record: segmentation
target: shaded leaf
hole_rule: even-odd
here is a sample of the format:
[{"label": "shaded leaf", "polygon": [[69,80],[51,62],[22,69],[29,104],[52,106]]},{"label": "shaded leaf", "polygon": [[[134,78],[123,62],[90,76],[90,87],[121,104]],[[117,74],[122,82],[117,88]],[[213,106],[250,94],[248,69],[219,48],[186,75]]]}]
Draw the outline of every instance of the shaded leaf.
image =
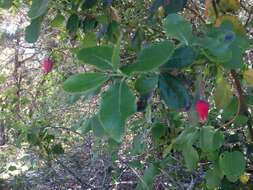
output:
[{"label": "shaded leaf", "polygon": [[67,31],[71,34],[75,34],[78,30],[79,26],[79,18],[77,14],[73,13],[72,16],[71,14],[67,21],[66,27]]},{"label": "shaded leaf", "polygon": [[162,66],[162,69],[178,68],[178,69],[190,66],[193,63],[197,56],[196,52],[189,46],[183,46],[176,49],[171,58],[166,64]]},{"label": "shaded leaf", "polygon": [[175,109],[179,109],[186,108],[190,103],[190,98],[188,93],[186,89],[177,79],[170,75],[166,74],[161,74],[159,80],[159,89],[162,97],[168,107]]},{"label": "shaded leaf", "polygon": [[93,47],[85,48],[81,49],[77,54],[78,59],[82,61],[87,64],[92,65],[102,70],[111,70],[112,68],[111,61],[113,53],[113,48],[110,46],[96,46],[98,47]]},{"label": "shaded leaf", "polygon": [[139,93],[141,95],[145,95],[143,96],[147,95],[153,91],[157,87],[158,83],[158,77],[157,75],[149,76],[142,75],[136,80],[135,84],[135,88]]}]

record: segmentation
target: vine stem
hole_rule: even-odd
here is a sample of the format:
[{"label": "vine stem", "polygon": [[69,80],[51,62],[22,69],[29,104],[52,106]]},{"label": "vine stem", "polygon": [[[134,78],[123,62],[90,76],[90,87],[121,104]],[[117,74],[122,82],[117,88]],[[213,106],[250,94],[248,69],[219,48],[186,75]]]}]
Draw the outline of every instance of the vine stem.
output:
[{"label": "vine stem", "polygon": [[246,104],[244,98],[244,92],[241,85],[240,80],[238,78],[237,74],[235,70],[231,70],[231,76],[233,77],[235,86],[238,93],[238,97],[239,99],[240,105],[239,109],[242,114],[248,117],[248,119],[247,124],[250,135],[251,140],[253,143],[253,127],[252,129],[253,122],[250,112],[249,112]]}]

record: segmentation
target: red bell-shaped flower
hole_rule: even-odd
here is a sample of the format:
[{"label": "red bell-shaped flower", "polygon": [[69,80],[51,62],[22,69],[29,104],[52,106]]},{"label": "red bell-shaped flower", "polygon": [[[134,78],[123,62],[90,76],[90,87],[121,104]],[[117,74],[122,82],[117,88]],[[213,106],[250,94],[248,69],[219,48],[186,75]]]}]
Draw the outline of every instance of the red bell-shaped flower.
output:
[{"label": "red bell-shaped flower", "polygon": [[43,68],[43,72],[46,74],[48,74],[53,68],[53,61],[50,59],[48,58],[43,61],[43,66],[42,64]]},{"label": "red bell-shaped flower", "polygon": [[201,100],[199,100],[196,104],[196,108],[195,106],[197,113],[198,111],[199,117],[200,122],[205,122],[207,120],[208,116],[209,106],[208,102]]}]

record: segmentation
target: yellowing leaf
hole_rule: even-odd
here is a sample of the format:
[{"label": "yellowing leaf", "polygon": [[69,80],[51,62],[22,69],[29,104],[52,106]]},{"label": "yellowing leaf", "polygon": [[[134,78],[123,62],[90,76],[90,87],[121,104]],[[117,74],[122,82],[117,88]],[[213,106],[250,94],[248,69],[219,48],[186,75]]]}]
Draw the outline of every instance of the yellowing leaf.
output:
[{"label": "yellowing leaf", "polygon": [[247,184],[248,180],[249,182],[250,176],[248,174],[244,173],[244,174],[240,176],[240,179],[241,183],[246,184]]},{"label": "yellowing leaf", "polygon": [[216,26],[218,27],[225,22],[230,22],[232,25],[234,29],[234,31],[238,34],[243,35],[247,34],[246,33],[245,29],[242,24],[238,19],[236,16],[226,15],[222,16],[221,16],[216,19],[215,27]]},{"label": "yellowing leaf", "polygon": [[222,77],[221,79],[217,81],[217,85],[214,93],[214,97],[216,106],[218,109],[222,109],[229,105],[230,101],[231,102],[233,95],[232,90],[231,92],[231,87],[227,81]]},{"label": "yellowing leaf", "polygon": [[215,20],[215,12],[213,7],[212,0],[206,0],[205,3],[205,16],[211,20],[211,21]]},{"label": "yellowing leaf", "polygon": [[219,5],[221,9],[225,12],[234,12],[240,9],[240,4],[239,0],[220,0]]},{"label": "yellowing leaf", "polygon": [[244,80],[245,79],[247,82],[248,83],[253,86],[253,69],[249,69],[247,70],[243,73]]}]

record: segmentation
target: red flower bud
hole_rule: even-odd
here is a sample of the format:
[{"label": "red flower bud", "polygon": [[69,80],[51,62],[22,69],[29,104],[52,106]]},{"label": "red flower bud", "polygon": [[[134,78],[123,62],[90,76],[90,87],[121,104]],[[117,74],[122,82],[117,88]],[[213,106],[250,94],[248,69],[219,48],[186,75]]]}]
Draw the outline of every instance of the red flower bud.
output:
[{"label": "red flower bud", "polygon": [[42,64],[43,68],[43,72],[46,74],[48,74],[53,68],[53,61],[50,59],[48,58],[43,61],[43,66]]},{"label": "red flower bud", "polygon": [[200,122],[205,122],[207,120],[208,116],[209,105],[208,102],[201,100],[200,100],[196,103],[196,107],[195,108],[199,115],[199,118]]}]

